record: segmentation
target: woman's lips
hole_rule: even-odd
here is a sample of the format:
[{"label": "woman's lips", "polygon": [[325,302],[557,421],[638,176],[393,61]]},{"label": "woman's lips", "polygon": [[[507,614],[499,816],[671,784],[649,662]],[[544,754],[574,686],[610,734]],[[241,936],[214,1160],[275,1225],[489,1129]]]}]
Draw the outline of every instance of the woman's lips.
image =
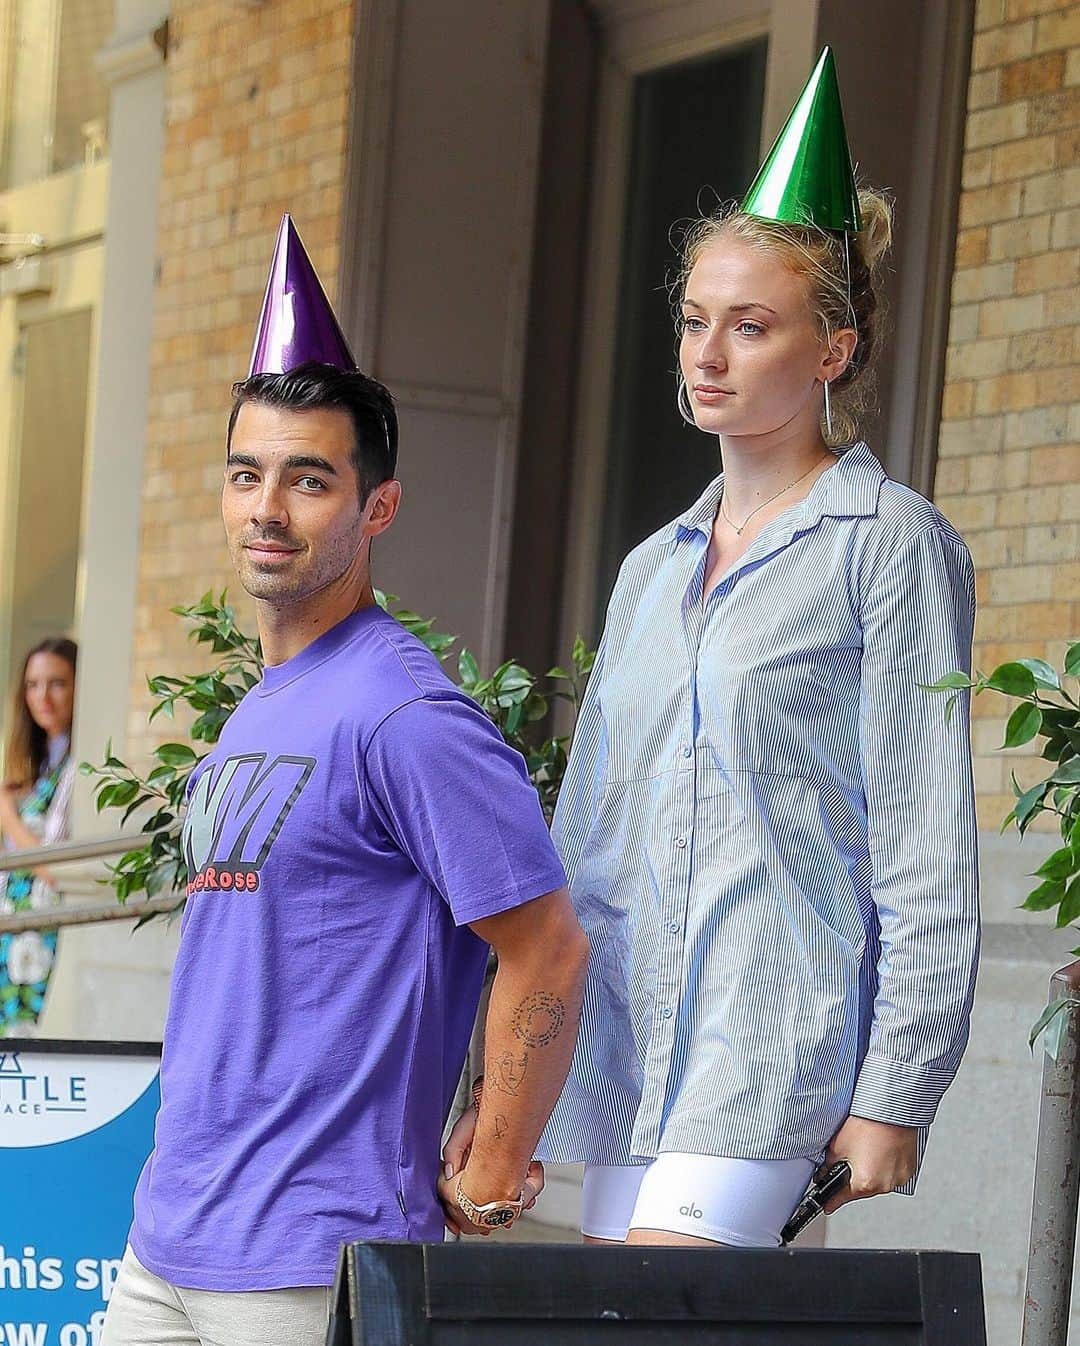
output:
[{"label": "woman's lips", "polygon": [[720,402],[735,395],[732,391],[713,386],[703,385],[695,385],[693,391],[695,399],[702,403],[713,404]]}]

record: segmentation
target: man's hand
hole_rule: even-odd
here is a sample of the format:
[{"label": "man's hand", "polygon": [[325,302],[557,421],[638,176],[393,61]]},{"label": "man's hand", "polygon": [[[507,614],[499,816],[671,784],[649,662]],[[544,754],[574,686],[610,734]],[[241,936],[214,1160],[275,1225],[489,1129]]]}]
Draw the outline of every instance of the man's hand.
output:
[{"label": "man's hand", "polygon": [[530,1207],[543,1186],[543,1170],[534,1157],[542,1131],[563,1087],[575,1045],[590,947],[565,888],[560,888],[500,913],[471,922],[470,929],[494,948],[498,961],[485,1022],[483,1091],[478,1112],[455,1126],[444,1162],[454,1171],[448,1176],[445,1169],[438,1190],[450,1224],[467,1233],[449,1185],[467,1164],[464,1193],[476,1205],[519,1198]]},{"label": "man's hand", "polygon": [[825,1214],[831,1214],[847,1202],[890,1192],[906,1183],[915,1172],[917,1161],[917,1129],[909,1127],[894,1125],[850,1115],[833,1138],[825,1157],[824,1167],[842,1159],[847,1160],[851,1168],[851,1184],[825,1205]]}]

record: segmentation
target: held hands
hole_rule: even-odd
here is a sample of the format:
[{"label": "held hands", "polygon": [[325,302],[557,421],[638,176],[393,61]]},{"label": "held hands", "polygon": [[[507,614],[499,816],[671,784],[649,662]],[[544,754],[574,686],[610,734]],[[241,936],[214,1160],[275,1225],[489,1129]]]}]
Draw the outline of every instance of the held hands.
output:
[{"label": "held hands", "polygon": [[[447,1229],[454,1234],[487,1236],[493,1231],[473,1225],[461,1210],[456,1201],[457,1180],[468,1163],[478,1115],[476,1107],[469,1107],[452,1129],[443,1151],[443,1170],[437,1182],[437,1193],[444,1209],[444,1221]],[[542,1163],[533,1160],[530,1164],[522,1191],[525,1210],[532,1209],[544,1186],[544,1172]],[[467,1172],[464,1180],[466,1195],[480,1205],[497,1197],[486,1190],[482,1176],[477,1173],[472,1186]]]},{"label": "held hands", "polygon": [[850,1115],[833,1138],[828,1149],[823,1167],[845,1158],[851,1167],[851,1183],[824,1206],[825,1214],[831,1214],[847,1202],[890,1192],[907,1182],[915,1172],[917,1161],[917,1132],[915,1128],[885,1123]]}]

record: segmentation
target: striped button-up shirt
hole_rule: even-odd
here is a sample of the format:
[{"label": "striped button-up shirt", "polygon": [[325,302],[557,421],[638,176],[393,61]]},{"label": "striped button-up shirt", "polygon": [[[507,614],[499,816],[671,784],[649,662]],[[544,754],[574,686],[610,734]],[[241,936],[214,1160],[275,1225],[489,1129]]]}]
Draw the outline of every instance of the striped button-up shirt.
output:
[{"label": "striped button-up shirt", "polygon": [[764,1158],[818,1157],[848,1114],[922,1128],[930,1123],[966,1044],[978,948],[976,828],[966,699],[947,723],[943,700],[923,688],[953,669],[969,669],[974,611],[973,569],[964,542],[931,503],[887,477],[866,444],[842,454],[800,501],[766,526],[702,603],[707,551],[724,478],[715,480],[691,509],[633,550],[621,568],[573,743],[553,830],[592,949],[579,1042],[566,1087],[545,1133],[540,1154],[554,1160],[625,1165],[667,1151]]}]

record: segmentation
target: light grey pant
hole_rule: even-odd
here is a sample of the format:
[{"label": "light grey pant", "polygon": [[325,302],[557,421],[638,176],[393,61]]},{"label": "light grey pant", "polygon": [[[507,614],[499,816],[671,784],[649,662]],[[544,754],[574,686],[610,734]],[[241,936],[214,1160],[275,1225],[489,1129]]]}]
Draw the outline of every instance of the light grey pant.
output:
[{"label": "light grey pant", "polygon": [[331,1291],[327,1286],[259,1291],[208,1291],[175,1287],[144,1268],[128,1246],[108,1305],[101,1346],[324,1346],[329,1316]]}]

